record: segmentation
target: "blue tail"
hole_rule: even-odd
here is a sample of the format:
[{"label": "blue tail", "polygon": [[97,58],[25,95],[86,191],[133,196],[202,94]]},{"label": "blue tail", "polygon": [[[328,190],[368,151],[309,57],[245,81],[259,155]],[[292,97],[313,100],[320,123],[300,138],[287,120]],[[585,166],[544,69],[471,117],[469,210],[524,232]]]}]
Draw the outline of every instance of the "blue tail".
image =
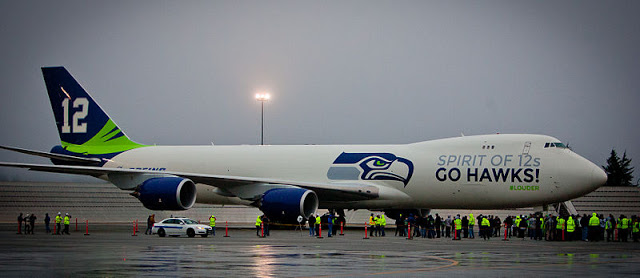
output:
[{"label": "blue tail", "polygon": [[143,146],[130,140],[71,75],[64,67],[43,67],[42,70],[63,149],[68,152],[87,155],[95,155],[116,153]]}]

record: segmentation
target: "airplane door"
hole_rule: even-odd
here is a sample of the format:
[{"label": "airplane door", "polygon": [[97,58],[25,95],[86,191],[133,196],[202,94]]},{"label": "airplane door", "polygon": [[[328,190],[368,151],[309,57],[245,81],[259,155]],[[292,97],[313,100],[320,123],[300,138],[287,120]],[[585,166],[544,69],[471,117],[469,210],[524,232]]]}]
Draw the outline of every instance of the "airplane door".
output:
[{"label": "airplane door", "polygon": [[523,150],[523,154],[528,154],[531,146],[531,142],[527,141],[528,142],[525,142]]}]

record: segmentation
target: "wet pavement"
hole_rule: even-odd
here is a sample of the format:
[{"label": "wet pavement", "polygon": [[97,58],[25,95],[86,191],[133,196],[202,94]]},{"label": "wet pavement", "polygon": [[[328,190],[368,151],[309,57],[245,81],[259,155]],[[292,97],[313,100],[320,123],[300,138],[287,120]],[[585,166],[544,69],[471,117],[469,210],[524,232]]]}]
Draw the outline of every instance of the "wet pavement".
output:
[{"label": "wet pavement", "polygon": [[247,229],[230,229],[230,237],[222,237],[224,230],[219,228],[217,237],[200,238],[162,238],[140,234],[134,237],[127,226],[99,226],[86,237],[83,232],[74,232],[67,236],[56,236],[39,233],[35,235],[18,235],[4,227],[0,233],[0,267],[3,277],[38,276],[126,277],[132,276],[295,277],[339,277],[352,276],[421,277],[426,275],[441,276],[536,276],[555,277],[569,274],[577,276],[600,276],[635,275],[640,269],[640,243],[576,242],[552,242],[515,239],[503,242],[500,238],[453,241],[449,239],[419,239],[409,240],[391,235],[363,240],[364,232],[360,230],[347,230],[346,235],[320,239],[309,236],[307,231],[273,231],[268,238],[256,238],[255,231]]}]

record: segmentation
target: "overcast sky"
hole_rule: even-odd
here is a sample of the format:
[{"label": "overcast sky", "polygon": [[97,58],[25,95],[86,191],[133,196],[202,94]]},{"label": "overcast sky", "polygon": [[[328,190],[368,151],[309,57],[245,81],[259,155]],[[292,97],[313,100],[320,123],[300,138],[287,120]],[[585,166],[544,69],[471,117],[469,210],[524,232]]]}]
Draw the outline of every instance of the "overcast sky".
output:
[{"label": "overcast sky", "polygon": [[[64,65],[132,139],[143,144],[179,145],[216,144],[221,145],[258,144],[260,140],[260,104],[254,98],[256,91],[268,90],[273,100],[265,104],[265,144],[396,144],[467,135],[499,133],[533,133],[550,135],[570,144],[575,151],[599,165],[604,165],[612,147],[631,156],[637,169],[640,164],[640,91],[640,1],[70,1],[0,1],[1,105],[0,144],[47,151],[60,142],[39,67]],[[0,180],[70,180],[59,175],[1,168]],[[0,161],[50,163],[46,160],[0,150]]]}]

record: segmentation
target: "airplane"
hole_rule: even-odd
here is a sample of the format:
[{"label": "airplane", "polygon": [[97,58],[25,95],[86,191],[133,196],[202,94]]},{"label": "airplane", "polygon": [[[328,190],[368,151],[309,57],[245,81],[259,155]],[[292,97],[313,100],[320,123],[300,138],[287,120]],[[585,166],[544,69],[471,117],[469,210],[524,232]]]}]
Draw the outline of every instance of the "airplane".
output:
[{"label": "airplane", "polygon": [[24,168],[39,171],[93,176],[108,181],[123,190],[128,190],[147,208],[153,210],[187,210],[196,203],[215,204],[238,204],[257,207],[272,220],[289,221],[299,217],[309,218],[320,208],[342,211],[346,209],[366,209],[383,211],[393,219],[402,213],[426,214],[431,209],[497,209],[516,208],[557,203],[581,196],[595,190],[606,182],[608,176],[601,168],[577,154],[556,138],[544,135],[526,134],[498,134],[467,136],[396,145],[325,145],[155,146],[136,143],[127,136],[70,74],[64,67],[43,67],[42,71],[55,119],[61,143],[47,152],[4,146],[2,149],[49,158],[53,164],[37,164],[0,162],[0,166]]}]

